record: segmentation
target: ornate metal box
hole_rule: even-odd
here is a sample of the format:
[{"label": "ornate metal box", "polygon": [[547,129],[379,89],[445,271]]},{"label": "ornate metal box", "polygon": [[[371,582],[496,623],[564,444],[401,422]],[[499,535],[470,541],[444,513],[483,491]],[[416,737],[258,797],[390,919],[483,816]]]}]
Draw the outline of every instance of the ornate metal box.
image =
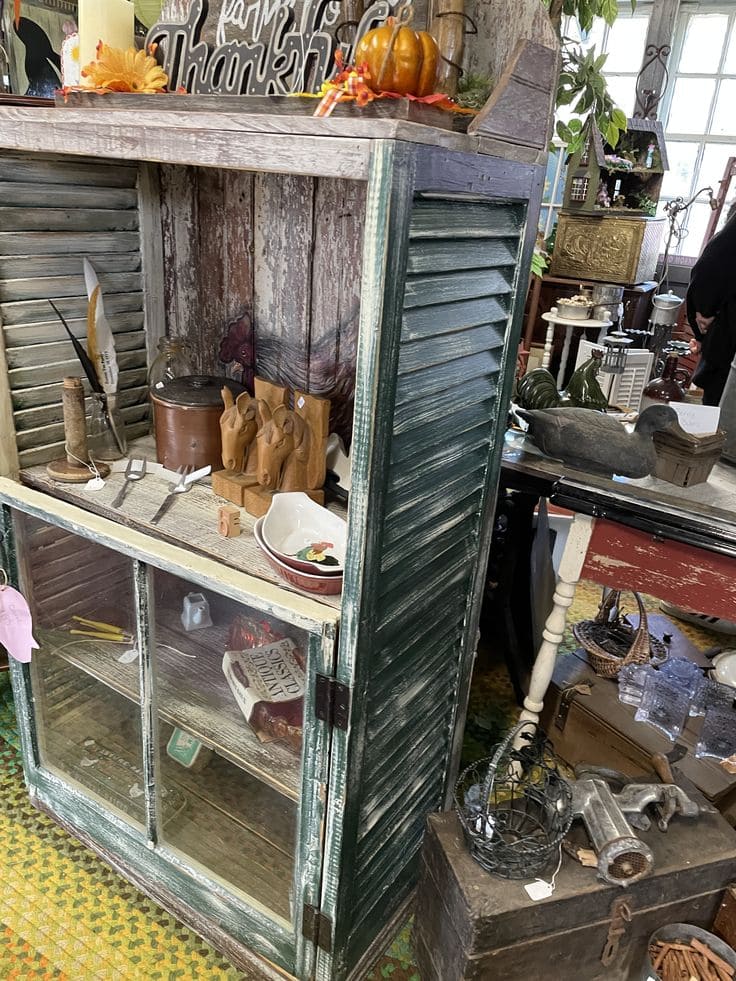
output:
[{"label": "ornate metal box", "polygon": [[629,285],[654,279],[665,220],[632,215],[625,216],[577,214],[560,212],[550,272],[553,276],[590,279]]}]

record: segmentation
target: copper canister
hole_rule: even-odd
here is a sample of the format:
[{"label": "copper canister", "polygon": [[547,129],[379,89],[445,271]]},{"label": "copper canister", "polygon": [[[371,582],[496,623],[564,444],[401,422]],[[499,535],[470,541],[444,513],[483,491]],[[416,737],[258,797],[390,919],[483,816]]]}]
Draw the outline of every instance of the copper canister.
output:
[{"label": "copper canister", "polygon": [[210,464],[214,471],[222,469],[222,448],[219,421],[224,408],[220,390],[226,385],[236,396],[246,389],[241,385],[223,377],[192,375],[173,379],[150,391],[154,417],[154,429],[158,462],[171,471],[187,465],[197,470]]}]

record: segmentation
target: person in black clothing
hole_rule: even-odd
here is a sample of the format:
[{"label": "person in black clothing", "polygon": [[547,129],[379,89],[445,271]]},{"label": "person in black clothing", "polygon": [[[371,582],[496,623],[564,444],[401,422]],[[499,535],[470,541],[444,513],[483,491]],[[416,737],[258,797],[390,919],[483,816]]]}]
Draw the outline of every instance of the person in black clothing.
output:
[{"label": "person in black clothing", "polygon": [[722,229],[706,246],[693,268],[686,298],[688,320],[694,335],[690,351],[701,354],[701,360],[693,376],[693,382],[703,389],[703,405],[718,406],[729,374],[731,363],[736,353],[736,202],[730,206],[726,223]]}]

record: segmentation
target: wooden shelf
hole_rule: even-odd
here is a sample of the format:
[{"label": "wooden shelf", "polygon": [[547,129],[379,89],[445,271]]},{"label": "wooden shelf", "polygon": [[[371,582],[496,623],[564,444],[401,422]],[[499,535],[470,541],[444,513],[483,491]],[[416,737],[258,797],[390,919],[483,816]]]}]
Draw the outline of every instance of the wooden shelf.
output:
[{"label": "wooden shelf", "polygon": [[[207,483],[201,482],[179,497],[157,526],[150,522],[167,492],[167,481],[152,473],[131,488],[121,508],[115,509],[109,507],[123,483],[123,473],[111,473],[103,490],[93,494],[85,492],[82,485],[60,484],[49,477],[43,465],[21,471],[20,479],[22,483],[111,520],[181,547],[184,543],[189,550],[214,559],[230,567],[257,577],[282,588],[288,593],[297,593],[338,611],[341,606],[341,596],[322,596],[293,589],[269,564],[253,536],[254,519],[243,510],[241,514],[242,533],[238,538],[226,539],[217,533],[217,509],[226,501],[214,495]],[[345,508],[331,505],[331,510],[346,518]],[[143,440],[144,454],[151,460],[153,452]]]},{"label": "wooden shelf", "polygon": [[120,159],[163,162],[186,165],[334,177],[356,180],[368,180],[373,141],[394,139],[477,153],[480,145],[479,138],[402,120],[378,119],[315,118],[307,115],[248,114],[239,112],[198,112],[156,109],[149,100],[142,126],[140,109],[35,108],[0,106],[0,147],[8,149]]},{"label": "wooden shelf", "polygon": [[[300,758],[286,746],[278,742],[262,743],[248,726],[237,705],[221,669],[222,656],[225,650],[225,628],[214,627],[196,631],[196,638],[158,623],[157,628],[157,708],[161,719],[192,734],[205,745],[292,800],[299,800],[301,768]],[[140,702],[138,660],[125,665],[118,660],[125,647],[107,642],[86,639],[76,642],[66,631],[38,629],[36,638],[41,646],[41,657],[59,656],[133,702]],[[196,659],[179,655],[165,645],[196,655]]]},{"label": "wooden shelf", "polygon": [[[244,892],[280,916],[290,919],[290,894],[296,844],[296,809],[294,804],[215,754],[201,773],[188,770],[166,756],[166,744],[172,730],[164,726],[160,738],[163,843],[189,856],[225,883]],[[118,806],[135,819],[143,817],[142,799],[130,796],[131,780],[139,784],[143,752],[139,737],[130,734],[130,717],[113,691],[100,686],[59,658],[46,656],[38,668],[43,680],[44,711],[50,724],[43,755],[44,761],[68,775],[108,803]]]}]

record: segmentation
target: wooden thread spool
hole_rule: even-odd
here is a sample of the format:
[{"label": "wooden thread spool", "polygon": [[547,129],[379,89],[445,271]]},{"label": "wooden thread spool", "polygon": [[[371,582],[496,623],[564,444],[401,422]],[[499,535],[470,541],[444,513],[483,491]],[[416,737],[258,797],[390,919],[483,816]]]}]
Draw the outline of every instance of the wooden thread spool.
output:
[{"label": "wooden thread spool", "polygon": [[[87,441],[84,389],[80,378],[71,376],[63,378],[62,400],[66,456],[47,465],[47,472],[55,479],[66,482],[87,482],[92,476]],[[96,464],[101,477],[109,475],[109,468],[103,464]]]}]

